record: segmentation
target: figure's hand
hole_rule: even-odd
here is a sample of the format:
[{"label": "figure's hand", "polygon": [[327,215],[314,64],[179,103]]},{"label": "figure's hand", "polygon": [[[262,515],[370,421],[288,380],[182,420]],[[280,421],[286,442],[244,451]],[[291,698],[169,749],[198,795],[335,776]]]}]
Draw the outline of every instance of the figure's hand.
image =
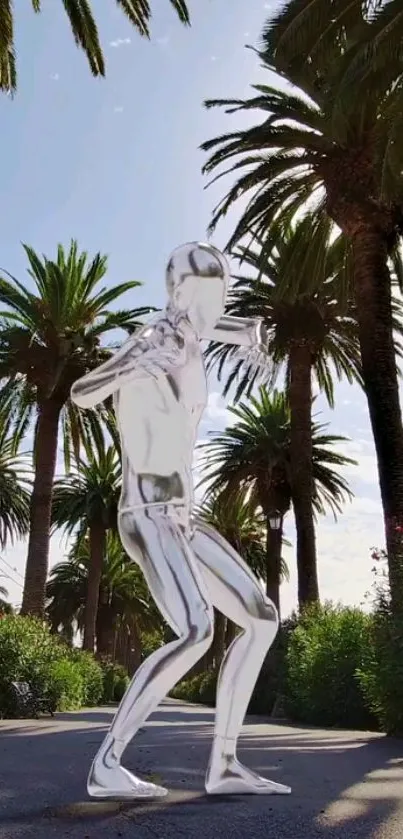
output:
[{"label": "figure's hand", "polygon": [[272,370],[271,367],[269,349],[269,340],[268,331],[262,319],[259,319],[256,325],[255,337],[255,341],[251,348],[248,349],[244,356],[244,365],[248,370],[248,375],[257,382],[267,382],[270,378]]}]

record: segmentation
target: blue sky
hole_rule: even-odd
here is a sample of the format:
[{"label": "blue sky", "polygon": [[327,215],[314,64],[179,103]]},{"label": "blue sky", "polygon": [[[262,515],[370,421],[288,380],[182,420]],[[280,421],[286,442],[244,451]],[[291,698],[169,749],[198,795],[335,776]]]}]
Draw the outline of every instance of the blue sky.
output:
[{"label": "blue sky", "polygon": [[[21,241],[52,257],[59,241],[67,245],[72,236],[91,253],[99,250],[109,255],[108,283],[137,279],[145,284],[127,303],[164,305],[164,267],[170,251],[183,241],[204,239],[212,208],[223,192],[220,184],[206,191],[201,169],[204,157],[199,148],[201,142],[240,125],[240,119],[202,108],[203,99],[247,95],[249,84],[265,79],[254,53],[244,48],[245,43],[256,44],[264,21],[277,4],[255,0],[192,0],[192,29],[181,28],[167,1],[153,0],[154,18],[151,43],[141,40],[112,1],[93,0],[107,61],[107,79],[93,79],[84,56],[75,46],[60,2],[51,1],[39,17],[30,12],[29,3],[19,3],[16,15],[16,42],[19,59],[19,89],[16,98],[0,97],[0,117],[2,128],[2,214],[0,266],[24,280],[25,262]],[[376,466],[364,398],[358,389],[342,384],[338,389],[337,410],[331,413],[318,401],[323,421],[331,421],[333,431],[353,438],[348,452],[359,460],[359,467],[349,471],[356,497],[336,526],[330,516],[321,521],[318,531],[319,570],[323,596],[358,604],[371,582],[369,547],[382,543],[382,528],[376,480]],[[217,383],[213,381],[207,410],[199,433],[204,437],[210,428],[223,427],[229,418],[220,398]],[[18,603],[26,548],[21,543],[3,554],[16,572],[10,572],[16,582],[5,580],[13,600]],[[293,548],[285,550],[292,578],[282,591],[285,613],[295,604],[296,585]],[[231,218],[218,229],[214,243],[222,247],[231,229]],[[51,564],[63,558],[58,536],[52,541]],[[291,516],[286,534],[294,540]]]}]

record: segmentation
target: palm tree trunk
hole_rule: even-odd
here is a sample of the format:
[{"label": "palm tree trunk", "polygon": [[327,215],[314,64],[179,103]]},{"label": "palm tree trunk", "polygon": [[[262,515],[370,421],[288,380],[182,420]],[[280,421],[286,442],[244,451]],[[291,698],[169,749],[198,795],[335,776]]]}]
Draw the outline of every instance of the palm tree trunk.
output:
[{"label": "palm tree trunk", "polygon": [[280,619],[280,591],[281,569],[281,563],[282,541],[283,529],[282,525],[276,530],[271,528],[269,517],[267,517],[266,557],[266,593],[277,609]]},{"label": "palm tree trunk", "polygon": [[296,343],[291,348],[289,359],[289,392],[291,437],[290,442],[292,499],[296,525],[297,543],[298,597],[300,609],[310,602],[319,601],[319,590],[317,572],[316,546],[312,499],[314,489],[312,451],[312,384],[311,380],[312,362],[312,354],[308,344]]},{"label": "palm tree trunk", "polygon": [[214,609],[215,614],[214,629],[214,636],[211,649],[214,666],[217,670],[220,667],[225,654],[225,649],[226,629],[227,621],[226,616],[216,609]]},{"label": "palm tree trunk", "polygon": [[129,631],[125,623],[121,621],[117,630],[116,647],[116,662],[126,667],[127,667],[128,653],[128,645]]},{"label": "palm tree trunk", "polygon": [[130,677],[132,677],[142,663],[142,644],[140,631],[135,618],[131,621],[130,636],[130,646],[128,660],[128,672]]},{"label": "palm tree trunk", "polygon": [[104,556],[106,537],[106,530],[103,522],[96,522],[91,525],[89,529],[90,549],[90,563],[87,588],[87,592],[84,621],[84,631],[83,648],[88,651],[93,652],[95,643],[98,606],[100,586]]},{"label": "palm tree trunk", "polygon": [[235,640],[237,627],[235,623],[229,619],[227,619],[227,626],[225,642],[226,648],[228,648],[232,643]]},{"label": "palm tree trunk", "polygon": [[384,238],[378,230],[367,228],[360,228],[353,237],[355,295],[365,390],[376,451],[380,489],[383,511],[388,560],[392,607],[395,614],[401,614],[403,609],[403,549],[402,540],[403,516],[403,433],[393,333],[391,298],[391,279],[387,264],[387,247]]},{"label": "palm tree trunk", "polygon": [[42,619],[45,611],[45,593],[48,570],[50,539],[52,496],[57,457],[58,431],[61,407],[58,402],[50,399],[43,401],[38,407],[38,416],[36,425],[34,461],[35,475],[30,505],[30,526],[21,615],[32,615]]},{"label": "palm tree trunk", "polygon": [[114,609],[107,603],[100,603],[99,601],[98,605],[96,623],[96,644],[98,656],[104,656],[113,659],[114,657],[116,642],[116,615]]}]

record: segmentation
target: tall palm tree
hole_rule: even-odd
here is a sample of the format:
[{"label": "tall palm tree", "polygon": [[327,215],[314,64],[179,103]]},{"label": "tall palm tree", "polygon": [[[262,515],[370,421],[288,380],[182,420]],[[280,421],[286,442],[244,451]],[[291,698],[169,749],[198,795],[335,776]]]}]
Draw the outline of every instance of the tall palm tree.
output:
[{"label": "tall palm tree", "polygon": [[[270,394],[261,386],[258,398],[252,397],[249,404],[243,403],[229,409],[236,421],[223,432],[212,432],[210,441],[201,445],[205,453],[201,463],[205,470],[203,481],[207,485],[207,493],[223,493],[228,503],[233,503],[240,493],[248,492],[249,502],[254,509],[261,509],[265,517],[268,535],[267,554],[267,573],[272,568],[271,541],[275,536],[272,531],[271,520],[274,511],[278,511],[282,520],[278,532],[278,538],[282,537],[283,521],[293,502],[291,424],[289,404],[286,395],[275,390]],[[341,510],[341,504],[352,495],[347,483],[336,470],[344,465],[355,462],[331,449],[334,444],[345,442],[345,438],[324,433],[325,426],[313,423],[312,432],[312,452],[314,485],[313,502],[315,513],[323,513],[328,506],[335,514]],[[298,564],[298,590],[300,606],[304,606],[306,602],[301,596],[310,589],[311,583],[303,578],[313,570]],[[278,591],[280,580],[281,568],[279,560],[272,579],[273,599],[278,602]]]},{"label": "tall palm tree", "polygon": [[117,528],[117,511],[121,485],[121,468],[119,455],[114,446],[107,447],[104,442],[101,447],[87,450],[87,460],[80,459],[75,470],[65,477],[55,482],[53,492],[52,520],[55,528],[62,528],[70,536],[78,527],[80,536],[85,535],[88,529],[89,539],[90,560],[84,622],[84,649],[94,651],[100,585],[108,530]]},{"label": "tall palm tree", "polygon": [[[363,379],[377,455],[379,479],[384,515],[393,605],[399,611],[403,602],[403,548],[397,527],[403,520],[403,434],[393,332],[393,315],[391,297],[391,260],[395,260],[400,285],[403,279],[398,249],[403,225],[403,181],[394,144],[389,144],[388,119],[391,91],[364,100],[349,118],[334,123],[332,112],[341,60],[341,50],[336,43],[330,68],[324,77],[308,62],[277,75],[278,86],[260,85],[254,87],[257,96],[246,100],[209,101],[206,105],[227,107],[230,112],[259,112],[264,120],[257,125],[222,136],[203,144],[203,149],[212,153],[204,168],[205,172],[236,173],[237,180],[214,211],[212,229],[238,199],[250,198],[229,242],[230,249],[246,236],[259,236],[270,251],[272,243],[267,233],[279,213],[291,218],[309,201],[332,218],[351,244],[353,263],[353,290],[358,324]],[[268,57],[261,53],[266,69],[276,72]]]},{"label": "tall palm tree", "polygon": [[[91,72],[95,76],[105,76],[105,62],[98,31],[90,0],[62,0],[64,10],[68,18],[72,33],[77,46],[83,50],[87,58]],[[14,20],[12,0],[0,0],[0,88],[11,93],[15,92],[17,85],[17,77],[15,47],[14,42]],[[149,25],[152,14],[149,0],[115,0],[116,4],[121,10],[129,21],[142,36],[150,38]],[[190,24],[189,14],[185,0],[169,0],[180,21],[185,24]],[[39,13],[42,7],[41,0],[31,0],[33,11]]]},{"label": "tall palm tree", "polygon": [[56,261],[39,257],[32,248],[25,246],[33,290],[25,288],[21,282],[9,276],[0,278],[0,301],[5,307],[0,313],[0,378],[3,382],[0,400],[12,413],[21,429],[31,420],[35,420],[34,445],[34,480],[30,506],[30,527],[22,609],[23,614],[43,615],[49,551],[51,504],[60,422],[69,435],[76,451],[80,434],[91,422],[92,412],[79,413],[69,398],[73,382],[107,357],[111,351],[100,344],[107,332],[119,328],[131,330],[138,325],[140,317],[151,310],[144,308],[111,312],[109,306],[119,301],[123,294],[136,288],[140,283],[129,282],[116,285],[110,288],[100,285],[107,271],[107,259],[98,253],[90,263],[85,252],[79,253],[77,243],[73,241],[67,253],[59,246]]},{"label": "tall palm tree", "polygon": [[20,440],[19,436],[13,433],[10,418],[4,412],[0,412],[0,549],[4,549],[7,543],[12,543],[15,537],[19,538],[27,535],[29,524],[30,494],[31,483],[30,478],[30,471],[24,457],[18,453]]},{"label": "tall palm tree", "polygon": [[[292,498],[297,530],[297,563],[301,570],[299,599],[302,604],[319,600],[313,505],[314,483],[313,477],[312,432],[313,376],[333,406],[333,373],[340,379],[344,374],[350,382],[361,377],[357,324],[354,318],[354,308],[349,299],[351,262],[344,237],[339,236],[330,244],[331,223],[307,216],[294,225],[285,226],[271,251],[261,246],[256,249],[238,248],[234,254],[241,263],[251,269],[253,277],[238,276],[228,300],[227,310],[231,315],[262,316],[268,332],[269,350],[272,362],[270,387],[284,367],[290,409]],[[208,351],[209,365],[218,365],[218,376],[222,377],[224,361],[234,359],[236,363],[226,382],[225,394],[236,377],[240,377],[235,399],[252,392],[256,379],[233,348],[213,344]]]},{"label": "tall palm tree", "polygon": [[[128,654],[133,646],[137,660],[141,661],[141,632],[160,625],[161,619],[149,596],[145,581],[137,566],[128,559],[116,534],[110,531],[106,539],[106,546],[101,578],[99,612],[97,619],[97,650],[99,654],[107,654],[113,656],[117,632],[121,627],[127,638]],[[47,615],[54,632],[62,631],[65,636],[73,636],[76,629],[81,632],[84,628],[84,619],[90,563],[90,549],[89,538],[76,540],[66,560],[53,568],[47,585]]]}]

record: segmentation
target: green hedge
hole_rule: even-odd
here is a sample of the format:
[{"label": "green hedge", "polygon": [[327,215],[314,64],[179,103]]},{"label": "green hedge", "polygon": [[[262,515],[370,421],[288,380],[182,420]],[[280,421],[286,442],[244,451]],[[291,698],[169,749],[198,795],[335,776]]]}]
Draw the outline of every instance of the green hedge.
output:
[{"label": "green hedge", "polygon": [[[291,720],[319,726],[334,726],[358,729],[377,729],[380,723],[388,730],[392,730],[391,719],[396,727],[403,722],[403,692],[393,685],[393,674],[401,673],[401,685],[403,681],[403,642],[400,651],[400,665],[394,664],[393,653],[398,656],[398,648],[389,642],[390,627],[359,610],[327,604],[323,607],[313,607],[298,618],[294,615],[284,622],[263,666],[249,706],[249,712],[270,715],[276,700],[280,698],[280,706]],[[182,681],[171,693],[171,697],[214,706],[218,673],[210,671]]]},{"label": "green hedge", "polygon": [[376,729],[377,722],[369,706],[367,693],[364,689],[362,676],[368,656],[368,647],[372,618],[358,609],[348,608],[328,604],[322,607],[314,607],[305,611],[290,637],[286,656],[285,709],[291,719],[320,726],[332,726],[363,729]]},{"label": "green hedge", "polygon": [[164,639],[164,633],[160,630],[156,630],[152,632],[146,632],[142,633],[141,637],[142,645],[142,660],[146,659],[150,655],[162,646],[170,639]]},{"label": "green hedge", "polygon": [[83,683],[83,694],[82,705],[88,707],[93,707],[98,705],[103,701],[104,683],[103,671],[101,666],[91,653],[86,652],[79,649],[74,649],[70,651],[70,658],[79,671],[81,675]]},{"label": "green hedge", "polygon": [[52,662],[49,666],[46,674],[48,682],[45,686],[46,691],[52,701],[52,706],[59,711],[64,711],[78,709],[84,705],[84,682],[80,669],[75,662],[67,658],[65,658]]},{"label": "green hedge", "polygon": [[101,661],[103,683],[102,694],[102,701],[106,704],[120,702],[124,695],[130,682],[126,669],[122,666],[108,660]]},{"label": "green hedge", "polygon": [[403,620],[392,616],[387,608],[380,606],[372,617],[366,653],[363,665],[358,674],[360,683],[368,704],[378,722],[381,729],[391,735],[403,736]]},{"label": "green hedge", "polygon": [[184,680],[177,685],[170,693],[171,697],[182,700],[214,707],[216,698],[217,672],[211,669],[210,671],[199,674],[190,679]]},{"label": "green hedge", "polygon": [[15,717],[17,713],[14,696],[11,687],[12,681],[22,681],[29,682],[34,690],[43,696],[48,696],[54,710],[66,710],[78,708],[84,705],[96,705],[102,697],[103,689],[103,677],[101,668],[91,656],[78,650],[72,650],[58,638],[51,634],[47,624],[31,618],[11,615],[2,617],[0,621],[0,717],[7,718]]}]

